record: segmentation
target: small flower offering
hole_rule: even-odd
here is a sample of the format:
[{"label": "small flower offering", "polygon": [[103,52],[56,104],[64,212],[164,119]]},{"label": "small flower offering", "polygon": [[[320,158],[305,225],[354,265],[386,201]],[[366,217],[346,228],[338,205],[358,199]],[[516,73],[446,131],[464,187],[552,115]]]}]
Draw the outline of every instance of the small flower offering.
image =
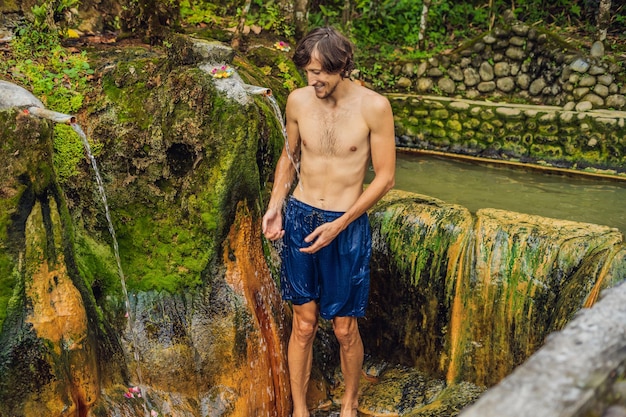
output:
[{"label": "small flower offering", "polygon": [[234,71],[230,66],[226,65],[223,65],[218,67],[214,67],[210,72],[211,76],[215,78],[227,78],[231,76],[234,72]]},{"label": "small flower offering", "polygon": [[136,398],[141,398],[141,389],[138,387],[129,387],[126,393],[124,393],[124,397],[129,398],[133,398],[138,397]]},{"label": "small flower offering", "polygon": [[290,48],[289,44],[283,41],[279,41],[274,44],[274,48],[284,52],[289,52],[291,48]]}]

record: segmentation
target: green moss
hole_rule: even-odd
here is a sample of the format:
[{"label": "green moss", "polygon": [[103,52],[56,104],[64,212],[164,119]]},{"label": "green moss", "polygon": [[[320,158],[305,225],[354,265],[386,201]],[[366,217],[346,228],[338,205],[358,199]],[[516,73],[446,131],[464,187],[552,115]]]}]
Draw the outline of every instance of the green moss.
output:
[{"label": "green moss", "polygon": [[118,291],[121,289],[119,277],[115,272],[117,270],[117,266],[111,246],[98,242],[89,236],[82,234],[78,234],[75,240],[76,258],[77,266],[81,276],[85,278],[86,283],[92,288],[97,287],[102,291],[108,293],[113,290]]},{"label": "green moss", "polygon": [[143,108],[145,101],[147,92],[139,89],[145,85],[134,85],[133,90],[118,88],[112,80],[104,78],[104,92],[109,98],[120,106],[122,111],[118,112],[118,122],[125,123],[131,122],[137,124],[140,128],[145,129],[149,128],[152,122],[152,115]]},{"label": "green moss", "polygon": [[145,107],[153,93],[154,84],[158,82],[158,70],[162,64],[160,60],[151,57],[144,59],[137,59],[125,62],[119,62],[115,72],[103,78],[103,91],[110,101],[115,102],[119,109],[117,116],[120,123],[132,122],[142,129],[149,129],[154,121],[154,113]]},{"label": "green moss", "polygon": [[[243,201],[257,208],[263,181],[270,177],[274,164],[283,146],[282,130],[266,99],[255,95],[253,105],[242,105],[217,92],[210,77],[195,66],[180,66],[172,70],[152,55],[122,62],[102,79],[103,94],[96,114],[105,116],[93,125],[94,143],[108,143],[103,156],[105,163],[104,175],[115,179],[126,173],[133,178],[127,186],[121,187],[113,181],[106,188],[120,251],[122,267],[129,290],[161,290],[176,292],[202,284],[214,264],[220,260],[222,243],[234,218],[236,205]],[[118,285],[110,245],[80,238],[78,262],[81,271],[89,283],[108,293],[117,291]],[[269,85],[268,79],[254,66],[243,60],[237,62],[242,78],[253,85]],[[111,136],[110,116],[116,126],[124,126],[123,135]],[[86,221],[99,224],[105,240],[110,241],[101,219]],[[283,92],[285,87],[272,80],[270,87],[274,91]],[[173,154],[179,162],[176,170],[169,159]],[[182,153],[170,152],[174,144]],[[102,277],[103,268],[110,272]]]},{"label": "green moss", "polygon": [[143,206],[133,206],[128,208],[128,212],[118,213],[123,217],[132,215],[133,220],[122,225],[119,229],[120,254],[129,289],[146,290],[165,290],[171,292],[176,292],[184,288],[193,287],[201,283],[200,277],[209,259],[213,258],[215,250],[212,238],[215,234],[215,222],[211,225],[182,218],[174,214],[168,217],[159,217],[152,214],[161,210],[148,210]]},{"label": "green moss", "polygon": [[15,269],[15,266],[12,258],[5,253],[0,252],[0,331],[7,315],[7,310],[9,302],[13,294],[16,282],[16,278],[14,273]]},{"label": "green moss", "polygon": [[84,147],[81,140],[78,136],[69,126],[57,124],[55,127],[54,150],[53,161],[58,180],[62,183],[67,181],[74,176],[78,174],[78,166],[84,159]]},{"label": "green moss", "polygon": [[260,47],[249,50],[246,57],[253,65],[243,60],[236,60],[235,63],[243,70],[242,77],[246,82],[270,87],[276,97],[287,97],[288,93],[296,88],[307,85],[304,79],[291,59],[283,53],[267,47]]}]

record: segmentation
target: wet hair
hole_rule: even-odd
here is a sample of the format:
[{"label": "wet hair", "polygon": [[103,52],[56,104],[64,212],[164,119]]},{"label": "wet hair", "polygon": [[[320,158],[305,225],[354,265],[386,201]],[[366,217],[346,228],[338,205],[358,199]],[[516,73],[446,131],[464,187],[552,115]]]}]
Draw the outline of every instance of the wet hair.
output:
[{"label": "wet hair", "polygon": [[316,52],[316,57],[320,60],[323,70],[332,74],[341,74],[342,77],[348,77],[355,66],[353,58],[353,44],[342,34],[332,27],[320,27],[312,30],[303,38],[299,42],[294,53],[293,61],[299,68],[303,68],[310,63],[312,55]]}]

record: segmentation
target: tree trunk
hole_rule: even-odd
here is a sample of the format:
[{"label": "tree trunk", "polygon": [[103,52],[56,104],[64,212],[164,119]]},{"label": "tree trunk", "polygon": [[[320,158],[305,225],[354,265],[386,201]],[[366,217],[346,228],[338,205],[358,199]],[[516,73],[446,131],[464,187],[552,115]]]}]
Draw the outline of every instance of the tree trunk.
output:
[{"label": "tree trunk", "polygon": [[245,22],[252,0],[245,0],[245,3],[241,13],[240,19],[238,25],[235,30],[233,38],[231,42],[231,47],[236,50],[240,48],[242,34],[244,30],[245,26]]},{"label": "tree trunk", "polygon": [[308,29],[308,23],[307,25],[308,15],[308,0],[296,0],[294,12],[295,12],[295,35],[296,39],[301,39],[306,33]]},{"label": "tree trunk", "polygon": [[294,8],[294,0],[279,0],[277,3],[285,23],[290,26],[294,26],[295,13]]},{"label": "tree trunk", "polygon": [[424,50],[426,46],[425,34],[426,32],[429,8],[432,0],[424,0],[423,5],[420,22],[420,27],[418,37],[418,50]]},{"label": "tree trunk", "polygon": [[351,22],[351,1],[349,0],[344,0],[344,3],[342,13],[342,23],[344,27],[344,28],[348,28],[350,26]]},{"label": "tree trunk", "polygon": [[606,39],[607,34],[610,21],[611,0],[600,0],[598,11],[597,20],[598,40],[603,41]]}]

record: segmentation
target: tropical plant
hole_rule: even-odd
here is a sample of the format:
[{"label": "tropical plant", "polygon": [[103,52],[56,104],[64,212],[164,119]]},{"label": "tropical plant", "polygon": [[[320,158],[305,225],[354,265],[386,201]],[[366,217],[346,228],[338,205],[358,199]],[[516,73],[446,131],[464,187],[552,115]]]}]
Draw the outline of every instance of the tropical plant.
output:
[{"label": "tropical plant", "polygon": [[[7,78],[25,87],[41,100],[47,108],[61,113],[72,114],[81,109],[85,95],[89,89],[89,81],[93,73],[88,62],[86,52],[72,53],[61,45],[62,28],[47,21],[57,2],[48,2],[34,8],[33,12],[35,20],[19,28],[11,42],[11,55],[0,63],[0,72]],[[77,172],[76,167],[83,157],[81,141],[69,126],[55,125],[55,153],[54,157],[55,169],[61,181],[67,180]],[[44,11],[41,7],[46,7],[49,11]]]}]

